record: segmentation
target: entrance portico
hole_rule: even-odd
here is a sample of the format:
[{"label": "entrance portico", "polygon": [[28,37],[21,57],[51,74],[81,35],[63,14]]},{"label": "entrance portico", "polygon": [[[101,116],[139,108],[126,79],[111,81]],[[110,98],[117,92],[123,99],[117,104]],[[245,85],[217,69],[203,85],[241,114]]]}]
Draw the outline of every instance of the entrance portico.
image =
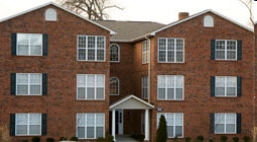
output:
[{"label": "entrance portico", "polygon": [[116,110],[145,110],[145,136],[144,140],[147,141],[149,141],[150,127],[150,122],[149,124],[150,118],[149,110],[154,108],[154,106],[147,102],[133,95],[130,95],[126,97],[111,105],[110,107],[110,111],[112,111],[112,136],[114,137],[114,141],[116,141],[115,133],[116,125],[115,127],[116,117]]}]

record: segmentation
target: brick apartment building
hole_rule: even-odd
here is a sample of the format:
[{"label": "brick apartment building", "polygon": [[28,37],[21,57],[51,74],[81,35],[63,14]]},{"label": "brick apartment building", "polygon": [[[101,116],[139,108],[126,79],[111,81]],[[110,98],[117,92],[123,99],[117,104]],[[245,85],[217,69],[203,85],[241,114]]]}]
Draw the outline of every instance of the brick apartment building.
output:
[{"label": "brick apartment building", "polygon": [[169,141],[176,137],[182,140],[187,137],[193,138],[202,134],[206,139],[211,138],[219,139],[222,134],[231,138],[237,136],[241,139],[245,136],[253,137],[252,133],[255,126],[255,69],[256,54],[254,46],[254,31],[212,10],[206,10],[190,16],[186,13],[180,13],[179,20],[168,25],[152,22],[112,21],[91,21],[73,13],[53,3],[49,3],[0,21],[0,83],[0,126],[7,126],[13,141],[17,141],[39,135],[44,140],[52,136],[57,140],[61,137],[69,137],[76,136],[82,141],[94,141],[99,137],[103,137],[106,133],[124,135],[141,134],[145,136],[145,141],[155,141],[159,118],[162,113],[166,117]]}]

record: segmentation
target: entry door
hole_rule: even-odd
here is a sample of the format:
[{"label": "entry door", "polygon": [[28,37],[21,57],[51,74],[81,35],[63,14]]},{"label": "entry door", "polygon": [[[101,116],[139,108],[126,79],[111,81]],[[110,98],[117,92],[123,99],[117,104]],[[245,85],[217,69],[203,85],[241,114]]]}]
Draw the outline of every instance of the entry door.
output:
[{"label": "entry door", "polygon": [[118,113],[118,117],[117,121],[118,125],[118,133],[119,135],[123,135],[123,110],[119,110],[117,111]]}]

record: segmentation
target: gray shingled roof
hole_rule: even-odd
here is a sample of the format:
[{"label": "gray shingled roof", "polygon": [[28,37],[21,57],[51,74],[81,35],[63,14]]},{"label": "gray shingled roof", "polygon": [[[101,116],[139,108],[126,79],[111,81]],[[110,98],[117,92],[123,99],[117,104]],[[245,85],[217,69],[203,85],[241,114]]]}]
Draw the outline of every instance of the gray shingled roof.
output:
[{"label": "gray shingled roof", "polygon": [[109,20],[106,20],[102,21],[95,21],[98,23],[116,32],[116,34],[111,37],[111,41],[115,42],[132,42],[144,36],[144,35],[156,30],[165,26],[167,26],[163,24],[154,22],[136,21],[117,21]]}]

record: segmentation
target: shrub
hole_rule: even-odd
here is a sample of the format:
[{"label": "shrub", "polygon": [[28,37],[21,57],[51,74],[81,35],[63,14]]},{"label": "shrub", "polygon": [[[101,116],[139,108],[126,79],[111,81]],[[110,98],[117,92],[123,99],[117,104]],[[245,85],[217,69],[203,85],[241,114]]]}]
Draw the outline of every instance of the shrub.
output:
[{"label": "shrub", "polygon": [[113,142],[114,137],[107,132],[106,131],[106,135],[104,139],[103,137],[97,138],[97,142]]},{"label": "shrub", "polygon": [[162,114],[159,120],[159,126],[157,130],[157,135],[156,142],[166,142],[167,138],[167,126],[165,118]]},{"label": "shrub", "polygon": [[228,139],[227,136],[222,135],[221,137],[220,135],[220,141],[223,142],[227,142]]},{"label": "shrub", "polygon": [[73,138],[72,136],[70,140],[73,141],[78,141],[78,138],[74,136]]},{"label": "shrub", "polygon": [[60,137],[59,140],[60,141],[66,140],[68,139],[64,137]]},{"label": "shrub", "polygon": [[33,137],[32,140],[32,142],[40,142],[40,137]]},{"label": "shrub", "polygon": [[54,142],[55,141],[54,138],[47,138],[46,141],[49,142]]},{"label": "shrub", "polygon": [[248,136],[244,136],[243,138],[244,142],[250,142],[250,137]]},{"label": "shrub", "polygon": [[204,141],[204,137],[200,135],[196,137],[196,142],[203,142]]},{"label": "shrub", "polygon": [[190,142],[191,140],[191,138],[190,137],[186,137],[185,140],[186,142]]},{"label": "shrub", "polygon": [[25,139],[20,142],[29,142],[29,140]]},{"label": "shrub", "polygon": [[239,138],[237,137],[233,137],[233,142],[239,142]]}]

